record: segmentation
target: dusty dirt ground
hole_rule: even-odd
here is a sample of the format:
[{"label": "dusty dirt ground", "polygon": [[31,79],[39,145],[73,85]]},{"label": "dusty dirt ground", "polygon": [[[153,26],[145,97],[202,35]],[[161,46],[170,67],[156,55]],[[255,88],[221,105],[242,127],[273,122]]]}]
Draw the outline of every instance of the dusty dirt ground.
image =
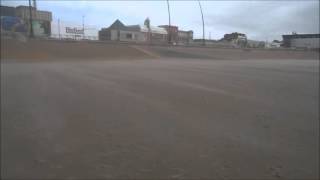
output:
[{"label": "dusty dirt ground", "polygon": [[1,170],[2,178],[49,179],[105,179],[127,178],[146,179],[154,178],[163,179],[173,178],[248,179],[319,179],[319,93],[319,62],[315,60],[242,60],[234,61],[198,59],[194,58],[176,59],[158,58],[132,61],[128,60],[118,61],[100,61],[88,59],[88,61],[54,61],[38,63],[18,62],[2,59],[1,66]]},{"label": "dusty dirt ground", "polygon": [[96,43],[82,42],[54,41],[50,41],[30,40],[27,42],[22,42],[14,40],[3,39],[1,42],[1,57],[4,59],[25,60],[34,61],[55,60],[53,61],[62,60],[86,60],[103,59],[107,60],[112,59],[128,59],[147,58],[151,58],[147,54],[138,50],[127,45],[116,44]]},{"label": "dusty dirt ground", "polygon": [[24,42],[7,39],[1,39],[1,58],[6,59],[30,61],[59,60],[65,61],[68,60],[77,60],[75,61],[83,60],[88,61],[97,59],[104,60],[127,59],[139,59],[162,58],[176,58],[199,59],[226,60],[243,60],[250,59],[254,60],[263,59],[319,59],[319,52],[315,51],[304,51],[282,50],[264,50],[242,49],[212,48],[186,47],[179,47],[173,46],[169,47],[163,46],[148,46],[127,44],[96,42],[87,42],[49,41],[31,40]]},{"label": "dusty dirt ground", "polygon": [[175,58],[200,59],[226,60],[246,60],[250,59],[254,60],[269,59],[296,59],[300,60],[307,59],[319,59],[319,52],[315,51],[282,50],[272,49],[239,49],[221,48],[199,47],[159,47],[155,46],[151,47],[146,47],[146,46],[142,48],[159,55],[160,57]]},{"label": "dusty dirt ground", "polygon": [[2,178],[49,179],[73,179],[156,178],[165,179],[169,178],[266,179],[319,179],[319,174],[319,94],[319,53],[312,51],[286,51],[167,47],[96,43],[31,41],[25,43],[9,40],[1,40],[1,170]]}]

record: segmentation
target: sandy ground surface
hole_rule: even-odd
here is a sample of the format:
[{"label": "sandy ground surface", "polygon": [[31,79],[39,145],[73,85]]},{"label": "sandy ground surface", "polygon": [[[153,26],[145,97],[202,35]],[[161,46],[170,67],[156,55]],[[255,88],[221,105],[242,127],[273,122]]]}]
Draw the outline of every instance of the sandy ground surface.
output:
[{"label": "sandy ground surface", "polygon": [[319,178],[319,117],[318,113],[319,103],[319,63],[315,60],[258,60],[220,61],[188,58],[190,59],[166,59],[125,61],[81,61],[29,63],[2,60],[1,74],[1,178],[24,178],[28,179],[41,178],[73,179],[78,178],[175,178],[262,179],[297,178],[302,179]]},{"label": "sandy ground surface", "polygon": [[119,59],[125,59],[150,58],[150,56],[145,53],[127,45],[123,45],[115,43],[114,44],[100,43],[81,42],[55,41],[50,41],[30,40],[26,42],[23,42],[15,40],[5,39],[1,39],[1,56],[3,59],[26,60],[38,61],[49,60],[75,60],[77,61],[82,60],[105,59],[103,60],[112,59],[112,60]]},{"label": "sandy ground surface", "polygon": [[11,39],[1,39],[1,58],[6,59],[41,61],[46,60],[55,60],[53,61],[61,60],[65,61],[66,60],[89,60],[100,59],[104,60],[127,59],[139,59],[162,58],[176,58],[199,59],[229,60],[248,59],[256,60],[261,59],[319,59],[319,52],[315,51],[288,50],[248,49],[208,48],[193,47],[163,46],[148,46],[128,44],[99,42],[86,42],[50,41],[30,40],[26,42]]},{"label": "sandy ground surface", "polygon": [[290,50],[276,49],[239,49],[221,48],[199,47],[182,47],[174,46],[170,47],[160,46],[141,46],[143,49],[153,53],[154,55],[158,55],[159,57],[174,58],[200,59],[228,60],[239,60],[249,59],[253,60],[274,59],[299,59],[297,60],[306,59],[319,59],[319,52],[315,51]]}]

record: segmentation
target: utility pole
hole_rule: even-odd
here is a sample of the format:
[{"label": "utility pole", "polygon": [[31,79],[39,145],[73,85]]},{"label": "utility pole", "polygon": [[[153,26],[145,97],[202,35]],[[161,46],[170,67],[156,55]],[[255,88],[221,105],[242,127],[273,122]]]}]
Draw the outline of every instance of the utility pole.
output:
[{"label": "utility pole", "polygon": [[58,17],[58,29],[59,41],[61,39],[60,26],[60,19]]},{"label": "utility pole", "polygon": [[30,38],[34,38],[34,34],[32,22],[33,22],[32,17],[32,11],[31,0],[29,0],[29,14],[30,18],[29,16],[30,30]]},{"label": "utility pole", "polygon": [[85,15],[82,16],[82,20],[83,32],[83,40],[85,36],[85,30],[84,19]]},{"label": "utility pole", "polygon": [[203,31],[203,46],[205,46],[205,35],[204,22],[204,18],[202,8],[200,1],[201,0],[198,0],[198,2],[200,9],[202,17],[202,21]]},{"label": "utility pole", "polygon": [[169,22],[168,33],[168,44],[171,44],[171,20],[170,9],[169,0],[167,0],[167,5],[169,18]]},{"label": "utility pole", "polygon": [[36,10],[37,8],[36,0],[33,0],[33,6]]}]

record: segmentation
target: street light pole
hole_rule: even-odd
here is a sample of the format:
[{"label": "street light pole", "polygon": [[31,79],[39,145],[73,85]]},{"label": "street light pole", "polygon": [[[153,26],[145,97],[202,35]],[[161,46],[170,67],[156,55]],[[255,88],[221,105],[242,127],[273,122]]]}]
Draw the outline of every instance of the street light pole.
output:
[{"label": "street light pole", "polygon": [[198,2],[200,9],[202,17],[202,21],[203,31],[203,46],[205,46],[205,35],[204,22],[204,18],[202,8],[200,1],[201,0],[198,0]]},{"label": "street light pole", "polygon": [[33,22],[32,17],[32,11],[31,0],[29,0],[29,14],[30,18],[29,16],[30,30],[30,38],[33,38],[34,36],[34,34],[32,22]]},{"label": "street light pole", "polygon": [[168,33],[168,43],[171,44],[171,20],[170,9],[169,0],[167,0],[167,5],[169,18],[169,22]]}]

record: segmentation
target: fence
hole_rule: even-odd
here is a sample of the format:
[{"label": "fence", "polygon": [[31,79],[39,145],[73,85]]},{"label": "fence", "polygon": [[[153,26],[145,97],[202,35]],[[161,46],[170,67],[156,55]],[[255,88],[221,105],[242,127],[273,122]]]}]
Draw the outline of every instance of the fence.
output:
[{"label": "fence", "polygon": [[[71,40],[98,40],[98,30],[101,28],[94,25],[91,25],[87,23],[85,23],[85,21],[81,23],[79,18],[79,22],[73,21],[64,20],[56,17],[53,17],[53,19],[51,23],[51,34],[50,38],[56,39]],[[69,29],[73,29],[78,30],[83,32],[80,34],[74,33],[69,30]]]},{"label": "fence", "polygon": [[98,37],[96,36],[90,36],[75,34],[51,34],[50,38],[53,39],[68,40],[98,40]]}]

